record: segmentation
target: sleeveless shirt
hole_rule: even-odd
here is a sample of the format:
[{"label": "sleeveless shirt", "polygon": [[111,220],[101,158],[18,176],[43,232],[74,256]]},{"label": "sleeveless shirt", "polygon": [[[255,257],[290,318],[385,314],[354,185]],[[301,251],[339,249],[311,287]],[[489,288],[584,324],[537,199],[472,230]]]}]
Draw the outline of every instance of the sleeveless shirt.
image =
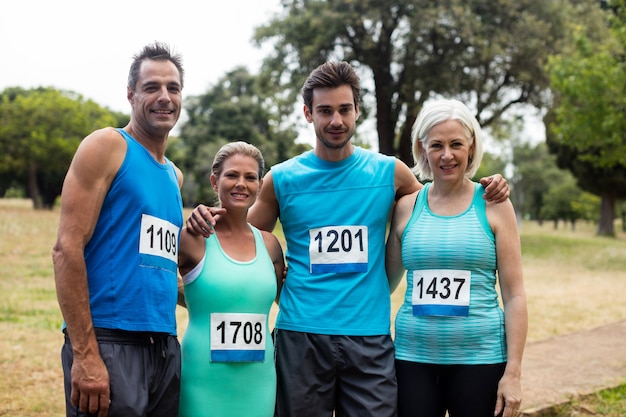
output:
[{"label": "sleeveless shirt", "polygon": [[355,147],[351,156],[336,163],[318,158],[311,150],[273,167],[271,172],[279,208],[279,214],[287,245],[286,255],[288,266],[287,276],[280,297],[280,308],[275,326],[280,329],[321,334],[357,336],[386,335],[390,332],[390,293],[384,262],[386,225],[395,197],[394,173],[395,169],[395,158]]},{"label": "sleeveless shirt", "polygon": [[[485,189],[476,182],[473,200],[468,209],[459,215],[443,216],[432,213],[428,207],[427,198],[430,186],[429,182],[418,194],[414,211],[402,235],[402,259],[407,272],[407,288],[404,301],[397,314],[395,325],[395,346],[397,359],[416,362],[442,364],[489,364],[505,362],[507,357],[504,324],[504,314],[499,304],[496,289],[496,261],[495,238],[487,220],[486,203],[482,197]],[[468,316],[414,315],[413,300],[414,283],[413,272],[429,270],[469,271],[471,280]],[[430,282],[428,297],[436,298],[443,289],[442,282]],[[452,294],[456,294],[456,288],[452,286]],[[425,286],[417,288],[426,290]]]},{"label": "sleeveless shirt", "polygon": [[[270,417],[274,414],[276,390],[276,377],[273,353],[273,344],[268,327],[267,318],[277,291],[275,270],[259,230],[251,226],[255,239],[256,255],[253,260],[245,262],[233,260],[223,250],[215,233],[206,239],[206,249],[203,261],[183,277],[185,297],[189,314],[189,323],[182,340],[182,363],[180,409],[180,417],[210,416],[215,417],[249,416]],[[231,341],[240,342],[236,347]]]},{"label": "sleeveless shirt", "polygon": [[163,332],[176,335],[177,267],[179,232],[182,225],[182,200],[173,164],[168,159],[164,165],[152,157],[149,151],[122,129],[117,129],[127,143],[126,155],[116,175],[104,200],[94,232],[84,251],[87,270],[92,318],[95,327],[136,331]]}]

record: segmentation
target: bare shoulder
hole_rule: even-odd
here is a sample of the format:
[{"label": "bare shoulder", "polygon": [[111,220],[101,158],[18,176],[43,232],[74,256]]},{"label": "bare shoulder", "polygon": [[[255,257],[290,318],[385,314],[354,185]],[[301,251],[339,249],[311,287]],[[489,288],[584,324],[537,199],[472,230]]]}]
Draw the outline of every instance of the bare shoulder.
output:
[{"label": "bare shoulder", "polygon": [[97,170],[102,173],[106,173],[111,169],[116,172],[121,164],[126,152],[127,146],[126,142],[119,132],[112,128],[103,128],[93,132],[82,141],[75,155],[74,160],[78,162],[86,162],[87,166]]},{"label": "bare shoulder", "polygon": [[514,208],[511,200],[507,198],[507,199],[501,202],[486,202],[486,212],[488,220],[493,230],[496,231],[503,228],[508,229],[512,227],[517,227],[517,221]]},{"label": "bare shoulder", "polygon": [[263,240],[268,250],[273,249],[279,248],[282,252],[282,248],[278,239],[273,233],[264,230],[260,230]]},{"label": "bare shoulder", "polygon": [[396,212],[401,212],[412,211],[416,201],[417,195],[419,194],[419,190],[403,196],[399,198],[396,204]]}]

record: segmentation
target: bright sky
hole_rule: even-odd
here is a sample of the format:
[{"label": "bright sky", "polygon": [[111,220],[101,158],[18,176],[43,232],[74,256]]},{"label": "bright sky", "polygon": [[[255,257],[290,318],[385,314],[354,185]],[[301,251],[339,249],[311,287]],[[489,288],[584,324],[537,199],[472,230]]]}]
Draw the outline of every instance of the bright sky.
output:
[{"label": "bright sky", "polygon": [[[130,106],[126,99],[127,74],[133,56],[146,44],[156,41],[168,43],[177,52],[182,53],[185,72],[184,96],[202,95],[228,71],[239,65],[247,66],[251,72],[257,73],[262,58],[269,53],[252,45],[251,39],[255,27],[265,24],[280,10],[280,0],[179,0],[175,1],[153,0],[110,0],[105,2],[84,0],[10,0],[0,3],[0,37],[3,47],[3,53],[0,59],[0,91],[13,86],[32,88],[42,86],[74,91],[99,104],[117,111],[130,113]],[[312,129],[304,137],[304,141],[314,141]],[[377,142],[370,137],[373,147],[377,149]],[[364,130],[373,132],[374,126]]]},{"label": "bright sky", "polygon": [[185,86],[183,93],[187,96],[203,94],[228,71],[239,65],[246,65],[251,72],[257,72],[261,59],[267,54],[252,45],[251,38],[255,27],[269,22],[272,16],[279,11],[279,0],[179,0],[175,1],[153,0],[114,0],[94,2],[86,0],[11,0],[0,4],[0,36],[3,52],[0,61],[0,91],[13,86],[28,88],[47,86],[74,91],[116,111],[130,113],[130,106],[126,99],[126,80],[132,57],[146,44],[156,41],[168,43],[177,52],[182,53],[185,72]]}]

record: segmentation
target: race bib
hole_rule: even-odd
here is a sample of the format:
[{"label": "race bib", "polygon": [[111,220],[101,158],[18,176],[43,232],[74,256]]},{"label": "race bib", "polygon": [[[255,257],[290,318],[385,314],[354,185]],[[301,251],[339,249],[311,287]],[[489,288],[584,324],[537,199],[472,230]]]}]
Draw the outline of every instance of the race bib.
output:
[{"label": "race bib", "polygon": [[144,213],[141,220],[141,232],[139,246],[139,252],[142,254],[155,256],[169,260],[176,264],[178,260],[178,245],[179,227],[167,221]]},{"label": "race bib", "polygon": [[210,345],[210,358],[212,362],[263,362],[265,358],[266,338],[266,322],[267,316],[263,314],[227,313],[212,313],[210,319],[211,324]]},{"label": "race bib", "polygon": [[413,291],[412,295],[413,315],[418,316],[469,316],[471,272],[462,270],[441,270],[414,270],[410,271],[413,279]]},{"label": "race bib", "polygon": [[309,245],[310,265],[310,273],[314,274],[329,273],[327,272],[338,273],[368,272],[368,228],[365,226],[330,226],[328,227],[317,228],[309,230],[310,241]]}]

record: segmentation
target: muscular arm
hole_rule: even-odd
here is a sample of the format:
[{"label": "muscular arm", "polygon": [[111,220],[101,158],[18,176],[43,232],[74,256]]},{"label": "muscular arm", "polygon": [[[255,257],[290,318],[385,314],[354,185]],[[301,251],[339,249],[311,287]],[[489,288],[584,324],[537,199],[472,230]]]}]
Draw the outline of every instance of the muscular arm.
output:
[{"label": "muscular arm", "polygon": [[406,164],[399,160],[396,160],[394,175],[394,178],[396,193],[395,197],[397,202],[402,197],[422,189],[422,184],[418,181],[416,177]]},{"label": "muscular arm", "polygon": [[263,239],[273,264],[275,272],[277,285],[277,292],[275,300],[278,304],[280,294],[285,277],[285,262],[283,250],[277,238],[271,233],[266,231],[262,231]]},{"label": "muscular arm", "polygon": [[63,186],[61,212],[57,240],[52,251],[57,297],[71,341],[74,357],[72,368],[72,403],[79,406],[82,411],[99,412],[99,416],[106,416],[109,405],[109,380],[108,373],[100,356],[91,316],[84,250],[94,231],[106,193],[122,162],[126,151],[126,144],[122,137],[112,129],[107,128],[95,132],[83,140],[74,157],[69,169]]}]

